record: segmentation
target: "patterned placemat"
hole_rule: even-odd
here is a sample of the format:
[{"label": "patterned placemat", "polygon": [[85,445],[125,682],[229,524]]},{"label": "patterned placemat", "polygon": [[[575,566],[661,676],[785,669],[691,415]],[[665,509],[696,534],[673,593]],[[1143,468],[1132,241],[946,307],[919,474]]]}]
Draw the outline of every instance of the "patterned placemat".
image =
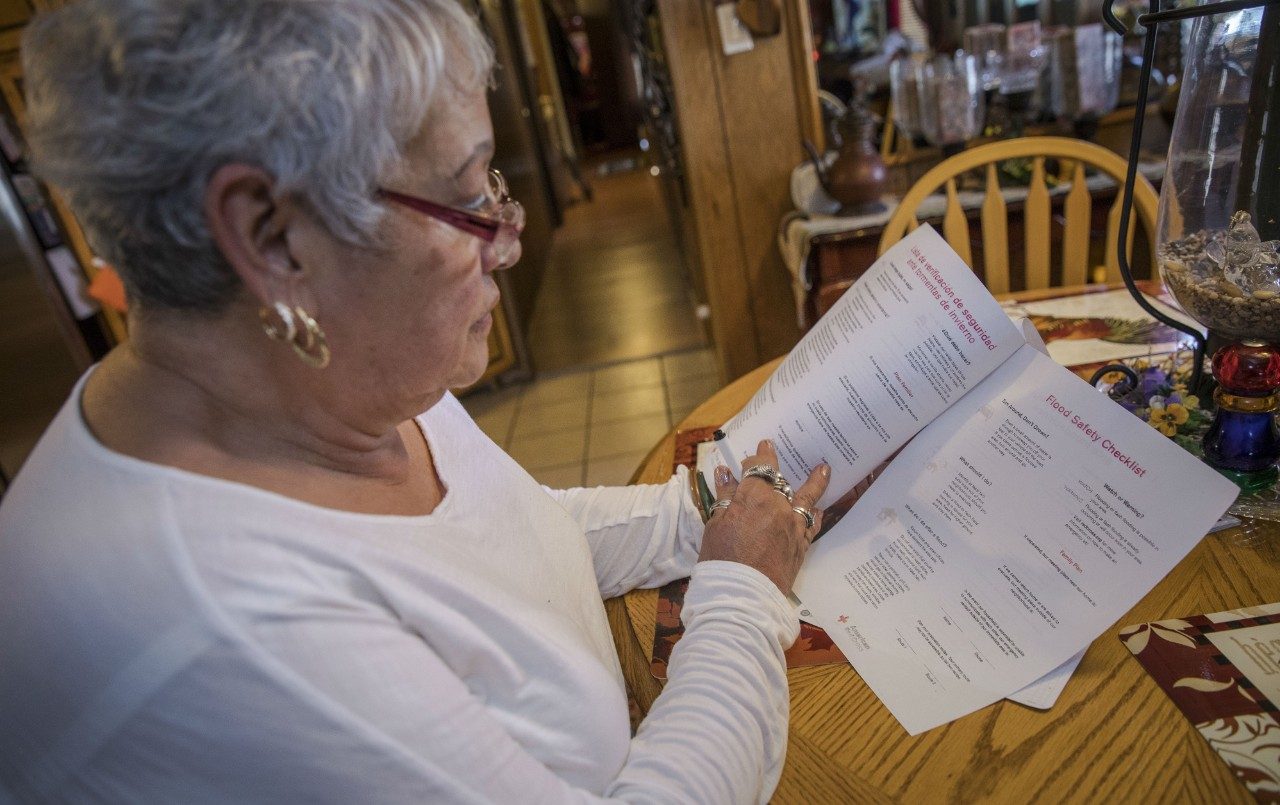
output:
[{"label": "patterned placemat", "polygon": [[1280,804],[1280,662],[1280,604],[1268,604],[1250,608],[1133,625],[1122,629],[1118,637],[1259,802]]}]

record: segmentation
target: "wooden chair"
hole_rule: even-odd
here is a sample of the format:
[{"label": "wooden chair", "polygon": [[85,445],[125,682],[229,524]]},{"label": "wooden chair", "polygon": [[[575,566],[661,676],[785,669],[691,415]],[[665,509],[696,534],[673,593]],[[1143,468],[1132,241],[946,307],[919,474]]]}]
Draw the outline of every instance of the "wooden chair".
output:
[{"label": "wooden chair", "polygon": [[[942,223],[942,235],[970,267],[974,269],[968,217],[958,195],[957,176],[985,165],[985,189],[980,211],[981,242],[984,259],[984,281],[993,294],[1011,291],[1008,210],[998,179],[997,163],[1011,158],[1032,158],[1032,177],[1023,203],[1025,270],[1025,289],[1050,287],[1052,197],[1045,179],[1045,159],[1058,158],[1070,188],[1063,201],[1062,256],[1061,285],[1078,285],[1093,281],[1120,282],[1116,249],[1122,195],[1118,192],[1106,220],[1105,277],[1090,274],[1089,256],[1093,197],[1085,182],[1086,165],[1110,176],[1121,189],[1126,178],[1127,160],[1096,144],[1068,138],[1043,136],[1018,138],[978,146],[946,159],[925,174],[909,190],[886,225],[879,243],[880,254],[920,224],[915,214],[922,200],[944,188],[947,201]],[[1134,190],[1134,213],[1130,222],[1128,254],[1132,255],[1134,232],[1141,226],[1150,242],[1148,253],[1153,256],[1158,197],[1151,183],[1139,173]]]}]

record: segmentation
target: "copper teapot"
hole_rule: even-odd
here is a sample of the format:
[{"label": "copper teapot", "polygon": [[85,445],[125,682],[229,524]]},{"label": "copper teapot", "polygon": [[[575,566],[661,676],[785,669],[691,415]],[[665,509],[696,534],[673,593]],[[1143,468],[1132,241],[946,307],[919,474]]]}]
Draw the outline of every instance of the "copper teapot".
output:
[{"label": "copper teapot", "polygon": [[819,181],[827,194],[842,205],[840,214],[849,215],[868,214],[886,209],[881,199],[887,178],[887,169],[875,144],[876,118],[856,99],[844,114],[836,120],[832,139],[836,141],[837,156],[830,166],[826,166],[811,143],[804,142]]}]

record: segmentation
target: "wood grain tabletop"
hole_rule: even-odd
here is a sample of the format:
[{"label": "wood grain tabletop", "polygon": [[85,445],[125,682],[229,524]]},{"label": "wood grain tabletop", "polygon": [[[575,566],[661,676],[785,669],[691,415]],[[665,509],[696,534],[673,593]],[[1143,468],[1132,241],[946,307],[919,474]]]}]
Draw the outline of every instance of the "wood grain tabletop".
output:
[{"label": "wood grain tabletop", "polygon": [[[1006,700],[916,737],[909,736],[850,666],[845,663],[789,670],[791,718],[787,761],[774,801],[781,803],[876,802],[1252,802],[1249,792],[1117,638],[1120,626],[1280,601],[1280,525],[1269,524],[1246,535],[1238,527],[1206,536],[1145,598],[1093,642],[1056,705],[1042,712]],[[648,669],[654,634],[657,592],[645,589],[606,603],[626,678],[642,710],[647,710],[662,688]],[[736,380],[695,409],[676,430],[721,425],[737,412],[776,367],[776,360]],[[675,441],[674,431],[655,447],[636,474],[636,482],[660,482],[671,473]]]}]

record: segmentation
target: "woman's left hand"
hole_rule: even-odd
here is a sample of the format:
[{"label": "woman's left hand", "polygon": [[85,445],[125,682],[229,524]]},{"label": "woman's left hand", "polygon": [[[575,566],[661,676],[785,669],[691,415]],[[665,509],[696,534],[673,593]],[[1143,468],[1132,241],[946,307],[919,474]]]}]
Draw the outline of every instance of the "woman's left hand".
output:
[{"label": "woman's left hand", "polygon": [[[713,512],[704,532],[699,561],[722,560],[739,562],[755,568],[774,581],[784,594],[789,593],[811,542],[821,528],[822,512],[814,508],[826,489],[830,475],[829,467],[824,463],[812,471],[790,500],[773,484],[764,478],[744,476],[741,482],[733,478],[727,467],[718,467],[716,473],[717,500],[731,502]],[[742,472],[758,464],[777,469],[778,463],[777,453],[769,440],[760,442],[756,454],[743,460]],[[796,508],[810,511],[813,518],[811,526]]]}]

